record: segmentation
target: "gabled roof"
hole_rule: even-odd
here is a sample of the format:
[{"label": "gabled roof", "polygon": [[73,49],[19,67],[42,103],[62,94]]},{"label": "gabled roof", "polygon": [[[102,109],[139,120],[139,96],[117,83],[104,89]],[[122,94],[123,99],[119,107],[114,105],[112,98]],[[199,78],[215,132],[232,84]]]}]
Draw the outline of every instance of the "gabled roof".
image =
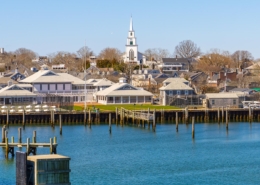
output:
[{"label": "gabled roof", "polygon": [[105,78],[103,79],[99,79],[96,83],[95,81],[94,86],[110,86],[114,84],[115,83]]},{"label": "gabled roof", "polygon": [[18,85],[14,84],[15,85],[7,86],[5,87],[0,90],[0,96],[3,97],[18,96],[16,97],[21,96],[26,96],[30,97],[35,96],[37,95],[29,91],[24,89]]},{"label": "gabled roof", "polygon": [[109,87],[104,90],[97,92],[96,95],[101,96],[134,96],[141,96],[139,95],[148,96],[152,96],[153,94],[145,90],[141,89],[139,89],[127,83],[116,83]]},{"label": "gabled roof", "polygon": [[22,80],[19,82],[26,83],[62,83],[67,83],[69,82],[73,84],[84,84],[84,81],[78,78],[66,73],[56,73],[50,70],[41,70],[28,77],[23,80]]},{"label": "gabled roof", "polygon": [[190,86],[185,84],[186,83],[188,83],[188,81],[183,78],[170,78],[166,79],[164,82],[163,80],[164,85],[165,83],[169,83],[168,85],[164,86],[161,87],[160,90],[193,90]]},{"label": "gabled roof", "polygon": [[238,98],[238,95],[235,93],[207,93],[205,94],[207,98],[223,98],[221,99],[230,98]]}]

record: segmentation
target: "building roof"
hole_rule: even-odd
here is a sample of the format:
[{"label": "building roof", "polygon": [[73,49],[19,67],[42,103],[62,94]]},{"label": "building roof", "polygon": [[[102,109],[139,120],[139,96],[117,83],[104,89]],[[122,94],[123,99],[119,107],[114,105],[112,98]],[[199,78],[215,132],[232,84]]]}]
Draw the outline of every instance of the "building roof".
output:
[{"label": "building roof", "polygon": [[177,77],[175,78],[168,78],[164,81],[165,83],[168,82],[172,83],[173,82],[189,82],[189,81],[183,78],[179,78]]},{"label": "building roof", "polygon": [[205,94],[207,99],[208,97],[209,99],[214,98],[238,98],[238,95],[235,93],[207,93]]},{"label": "building roof", "polygon": [[84,81],[78,78],[66,73],[56,73],[52,71],[48,70],[41,70],[28,77],[23,80],[22,80],[19,82],[26,83],[61,83],[65,83],[80,84],[84,84]]},{"label": "building roof", "polygon": [[0,84],[7,84],[10,80],[12,83],[13,84],[17,84],[18,82],[14,80],[13,80],[9,77],[0,77]]},{"label": "building roof", "polygon": [[246,92],[255,91],[253,89],[245,88],[234,88],[228,91],[233,92]]},{"label": "building roof", "polygon": [[137,88],[127,83],[116,83],[109,87],[104,90],[97,92],[96,95],[101,96],[153,96],[153,94],[145,90]]},{"label": "building roof", "polygon": [[115,83],[105,78],[101,79],[100,79],[95,83],[92,85],[96,86],[110,86],[114,84]]},{"label": "building roof", "polygon": [[19,87],[19,85],[14,84],[10,86],[7,86],[1,89],[0,92],[0,97],[7,97],[22,96],[26,96],[30,97],[35,96],[37,95],[29,91],[24,89],[21,87]]},{"label": "building roof", "polygon": [[39,160],[52,159],[70,159],[69,157],[60,155],[58,154],[50,154],[48,155],[41,155],[27,156],[27,159],[31,161]]},{"label": "building roof", "polygon": [[183,78],[170,78],[166,79],[164,82],[163,80],[164,85],[166,83],[170,83],[166,85],[165,85],[160,88],[160,90],[193,90],[193,88],[192,88],[188,85],[184,83],[188,83],[188,81]]}]

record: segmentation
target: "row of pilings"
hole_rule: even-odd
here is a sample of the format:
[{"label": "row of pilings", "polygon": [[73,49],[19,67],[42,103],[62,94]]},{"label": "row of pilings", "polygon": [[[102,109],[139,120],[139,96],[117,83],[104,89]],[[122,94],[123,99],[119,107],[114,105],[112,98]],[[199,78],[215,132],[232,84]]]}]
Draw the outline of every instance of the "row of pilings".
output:
[{"label": "row of pilings", "polygon": [[[256,121],[256,122],[260,121],[260,109],[230,109],[223,107],[222,109],[221,107],[217,109],[208,109],[204,110],[198,109],[199,110],[193,109],[190,110],[186,108],[181,110],[170,110],[156,109],[155,112],[155,119],[154,117],[156,123],[176,123],[177,119],[180,124],[181,123],[191,122],[193,116],[196,122],[226,122],[226,120],[236,122],[250,121],[248,122]],[[83,112],[58,112],[42,113],[18,114],[0,114],[0,124],[5,125],[13,124],[26,125],[34,124],[45,125],[59,125],[61,121],[63,125],[64,123],[69,125],[78,124],[92,124],[109,123],[109,114],[111,114],[111,122],[115,124],[117,119],[119,120],[120,115],[117,115],[115,111],[107,112],[98,112],[100,113],[92,112]],[[154,111],[152,108],[150,111]],[[142,110],[144,112],[148,110]]]}]

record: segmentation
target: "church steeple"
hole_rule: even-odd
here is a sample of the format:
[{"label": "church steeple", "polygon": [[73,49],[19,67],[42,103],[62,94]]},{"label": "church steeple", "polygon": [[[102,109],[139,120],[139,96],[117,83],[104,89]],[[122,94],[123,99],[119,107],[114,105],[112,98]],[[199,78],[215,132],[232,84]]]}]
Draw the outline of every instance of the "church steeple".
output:
[{"label": "church steeple", "polygon": [[130,30],[128,31],[133,31],[133,24],[132,17],[131,15],[130,22]]}]

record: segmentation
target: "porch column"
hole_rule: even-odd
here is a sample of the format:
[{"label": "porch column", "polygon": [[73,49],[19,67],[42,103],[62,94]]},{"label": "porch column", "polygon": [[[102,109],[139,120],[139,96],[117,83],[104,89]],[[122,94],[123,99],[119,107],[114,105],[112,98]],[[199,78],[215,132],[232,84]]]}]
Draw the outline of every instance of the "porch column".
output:
[{"label": "porch column", "polygon": [[138,103],[138,96],[136,96],[136,103]]},{"label": "porch column", "polygon": [[121,95],[121,105],[122,103],[122,99],[123,99]]},{"label": "porch column", "polygon": [[113,102],[115,105],[115,95],[113,98]]},{"label": "porch column", "polygon": [[144,104],[145,102],[145,95],[144,97]]},{"label": "porch column", "polygon": [[131,100],[129,95],[129,105],[131,103],[130,100]]}]

